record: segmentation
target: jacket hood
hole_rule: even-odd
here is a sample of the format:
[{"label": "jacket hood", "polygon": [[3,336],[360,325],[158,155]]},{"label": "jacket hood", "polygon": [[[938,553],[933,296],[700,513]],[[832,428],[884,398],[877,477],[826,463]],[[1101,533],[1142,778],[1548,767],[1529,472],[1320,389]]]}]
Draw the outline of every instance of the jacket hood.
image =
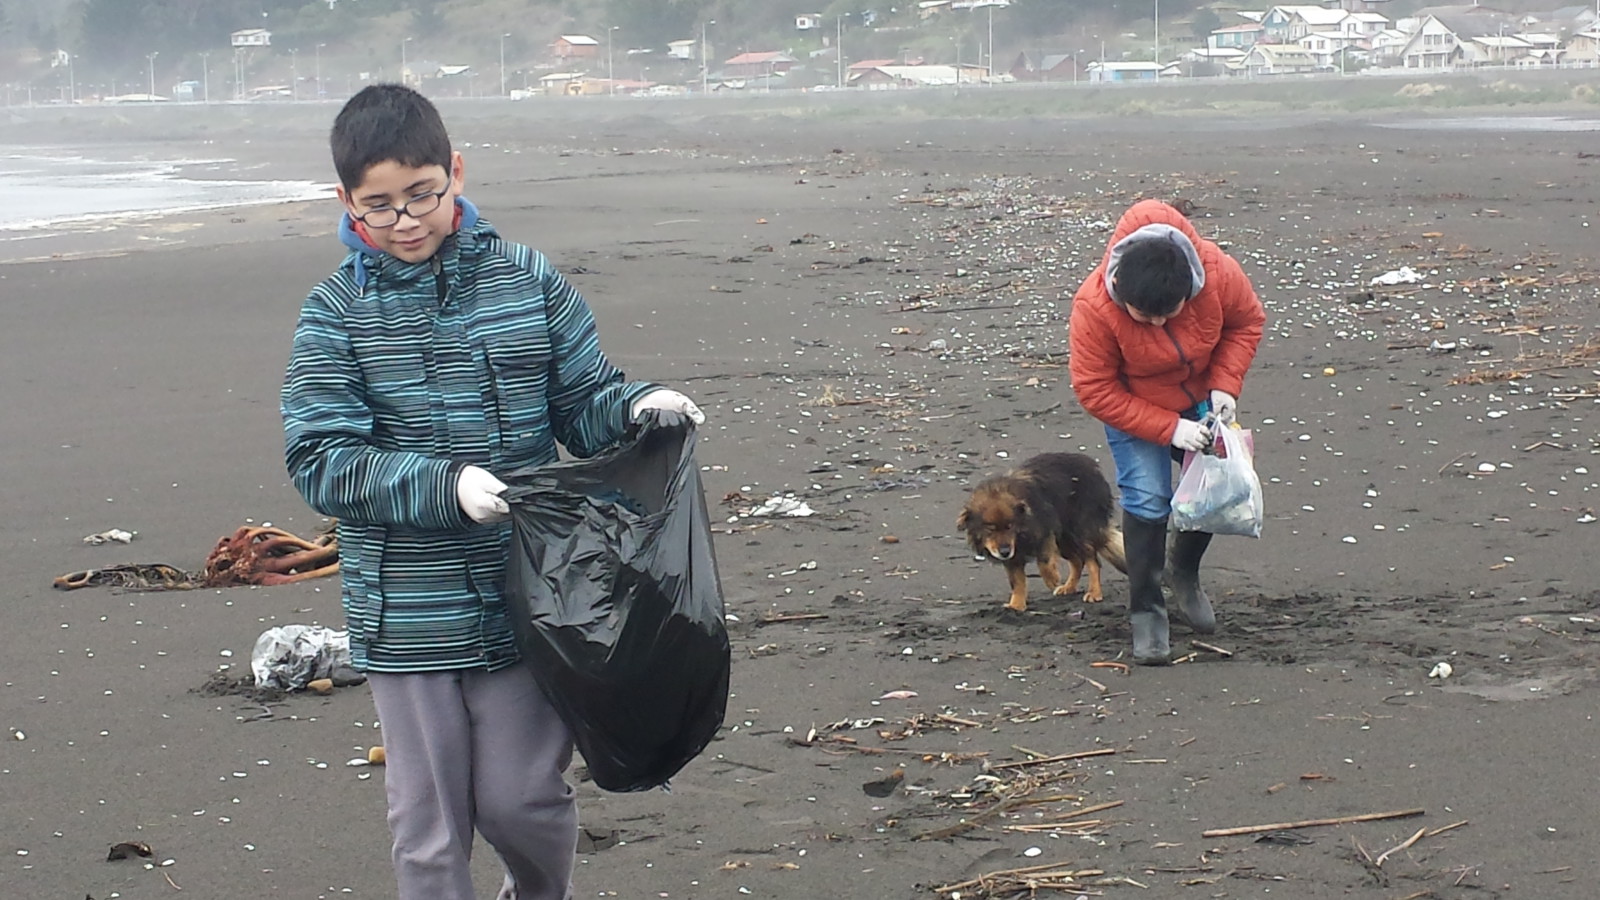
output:
[{"label": "jacket hood", "polygon": [[[369,278],[369,267],[380,267],[385,261],[394,259],[369,243],[358,228],[356,220],[346,211],[342,216],[339,224],[338,233],[341,242],[352,251],[347,257],[344,264],[352,268],[354,280],[358,289],[364,289]],[[464,196],[458,196],[455,201],[458,219],[455,234],[474,232],[480,222],[478,208]]]},{"label": "jacket hood", "polygon": [[1115,276],[1121,260],[1131,246],[1146,241],[1163,241],[1173,243],[1187,260],[1191,275],[1191,287],[1187,299],[1193,299],[1205,287],[1205,271],[1196,246],[1199,237],[1188,220],[1173,207],[1160,201],[1148,200],[1134,204],[1120,219],[1109,244],[1104,262],[1104,286],[1110,298],[1120,306],[1126,306],[1115,289]]}]

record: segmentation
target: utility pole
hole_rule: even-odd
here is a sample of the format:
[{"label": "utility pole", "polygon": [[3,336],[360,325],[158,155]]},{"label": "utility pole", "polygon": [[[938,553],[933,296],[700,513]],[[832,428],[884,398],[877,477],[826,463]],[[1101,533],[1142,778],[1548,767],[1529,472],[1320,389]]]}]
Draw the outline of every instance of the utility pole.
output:
[{"label": "utility pole", "polygon": [[702,37],[700,46],[702,67],[702,95],[708,94],[708,63],[707,40],[707,30],[710,25],[716,24],[715,20],[708,20],[702,24]]},{"label": "utility pole", "polygon": [[209,105],[209,51],[204,51],[201,53],[203,64],[203,102]]},{"label": "utility pole", "polygon": [[613,59],[613,33],[619,26],[612,25],[607,27],[607,70],[608,94],[614,96],[615,92]]},{"label": "utility pole", "polygon": [[402,61],[401,59],[400,81],[403,85],[408,83],[408,74],[406,50],[406,45],[413,39],[410,37],[406,37],[402,40],[401,49]]},{"label": "utility pole", "polygon": [[315,92],[314,99],[319,100],[322,98],[323,91],[320,62],[320,50],[326,45],[323,43],[319,43],[315,45]]},{"label": "utility pole", "polygon": [[155,51],[147,55],[149,66],[149,94],[153,101],[155,94],[154,62],[160,51]]},{"label": "utility pole", "polygon": [[836,55],[837,87],[844,88],[844,77],[842,35],[842,22],[843,14],[836,16],[836,38],[835,47]]},{"label": "utility pole", "polygon": [[988,73],[991,79],[994,77],[994,33],[993,29],[994,19],[994,4],[991,3],[988,7],[988,32],[989,58]]},{"label": "utility pole", "polygon": [[499,41],[500,90],[501,97],[506,96],[505,42],[505,39],[511,35],[508,33],[501,33]]},{"label": "utility pole", "polygon": [[1160,57],[1159,34],[1159,0],[1154,0],[1154,39],[1153,56],[1156,67],[1156,80],[1159,81],[1160,75]]},{"label": "utility pole", "polygon": [[292,48],[289,50],[291,57],[291,103],[297,100],[298,77],[297,70],[297,48]]}]

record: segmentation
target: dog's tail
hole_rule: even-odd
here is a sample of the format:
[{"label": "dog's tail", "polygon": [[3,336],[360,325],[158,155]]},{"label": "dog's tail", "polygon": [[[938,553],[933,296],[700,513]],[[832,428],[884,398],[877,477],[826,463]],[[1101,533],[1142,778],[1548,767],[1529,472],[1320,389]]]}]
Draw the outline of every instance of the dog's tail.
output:
[{"label": "dog's tail", "polygon": [[1099,551],[1100,558],[1113,566],[1119,571],[1125,574],[1128,572],[1124,546],[1123,533],[1117,526],[1108,524],[1106,545]]}]

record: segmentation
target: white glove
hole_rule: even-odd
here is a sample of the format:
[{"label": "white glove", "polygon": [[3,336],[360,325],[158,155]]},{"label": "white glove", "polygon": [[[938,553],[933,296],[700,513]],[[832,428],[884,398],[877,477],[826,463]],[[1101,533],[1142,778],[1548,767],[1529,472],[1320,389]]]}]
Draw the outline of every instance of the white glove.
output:
[{"label": "white glove", "polygon": [[467,465],[460,471],[457,482],[456,491],[459,506],[467,517],[477,524],[488,524],[502,521],[509,517],[509,505],[501,495],[508,486],[482,467]]},{"label": "white glove", "polygon": [[1196,452],[1202,452],[1212,444],[1214,436],[1210,428],[1199,422],[1186,419],[1180,419],[1171,439],[1171,445],[1177,449]]},{"label": "white glove", "polygon": [[1218,422],[1225,426],[1230,425],[1236,420],[1237,412],[1237,398],[1225,392],[1218,390],[1211,390],[1209,398],[1211,410]]},{"label": "white glove", "polygon": [[653,409],[676,412],[685,415],[696,425],[702,425],[705,421],[704,413],[689,397],[677,391],[665,389],[658,389],[642,396],[634,402],[630,415],[631,420],[639,419],[643,411]]}]

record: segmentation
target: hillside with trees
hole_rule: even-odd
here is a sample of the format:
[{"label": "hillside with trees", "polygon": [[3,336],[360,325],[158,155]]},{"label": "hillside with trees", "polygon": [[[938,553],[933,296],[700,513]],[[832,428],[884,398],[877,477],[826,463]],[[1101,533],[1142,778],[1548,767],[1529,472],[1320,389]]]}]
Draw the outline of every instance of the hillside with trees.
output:
[{"label": "hillside with trees", "polygon": [[[473,66],[484,81],[496,79],[503,51],[508,69],[521,74],[548,68],[553,43],[561,34],[585,34],[607,44],[619,77],[643,69],[674,40],[698,40],[703,32],[714,56],[728,56],[748,50],[783,50],[799,58],[830,47],[836,34],[845,36],[847,58],[921,58],[938,62],[990,53],[990,33],[1000,56],[1026,49],[1099,53],[1102,40],[1119,51],[1151,53],[1153,0],[1012,0],[1011,5],[922,17],[914,0],[673,0],[53,0],[0,0],[0,81],[48,88],[63,79],[63,60],[70,60],[76,84],[110,90],[113,84],[165,86],[202,77],[202,65],[223,84],[237,69],[228,35],[243,29],[264,28],[272,34],[270,51],[250,51],[242,61],[247,81],[307,79],[315,68],[331,82],[397,77],[402,58]],[[1197,0],[1159,0],[1164,36],[1203,5]],[[822,25],[805,33],[796,29],[796,15],[819,14]],[[1174,29],[1170,41],[1187,38]]]}]

